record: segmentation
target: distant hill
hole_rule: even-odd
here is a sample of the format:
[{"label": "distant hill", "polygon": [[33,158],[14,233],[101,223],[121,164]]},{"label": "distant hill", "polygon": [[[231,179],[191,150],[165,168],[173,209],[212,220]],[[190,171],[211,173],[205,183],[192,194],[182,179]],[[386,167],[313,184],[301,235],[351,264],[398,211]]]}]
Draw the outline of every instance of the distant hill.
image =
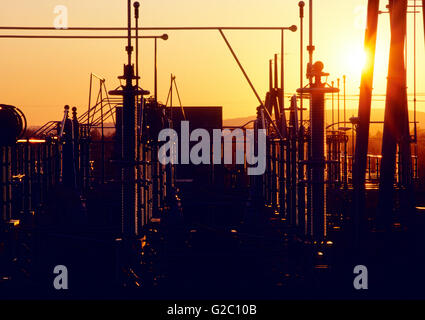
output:
[{"label": "distant hill", "polygon": [[238,127],[244,125],[249,122],[256,119],[256,116],[250,116],[246,117],[237,118],[229,119],[224,119],[223,122],[223,126],[228,127],[234,127],[232,126]]}]

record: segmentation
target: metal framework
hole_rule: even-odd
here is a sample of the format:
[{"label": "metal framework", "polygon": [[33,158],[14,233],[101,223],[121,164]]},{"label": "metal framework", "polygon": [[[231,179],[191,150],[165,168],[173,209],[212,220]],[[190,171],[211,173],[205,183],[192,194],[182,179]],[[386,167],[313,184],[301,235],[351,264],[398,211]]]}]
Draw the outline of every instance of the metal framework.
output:
[{"label": "metal framework", "polygon": [[[0,27],[0,30],[42,30],[60,32],[60,35],[0,35],[0,38],[91,39],[127,39],[127,59],[122,77],[124,84],[114,90],[108,91],[103,77],[91,73],[88,109],[78,117],[76,108],[65,107],[63,119],[46,123],[30,137],[19,140],[13,145],[0,147],[1,226],[15,220],[29,221],[47,207],[48,197],[56,189],[66,190],[67,195],[76,196],[84,211],[94,203],[111,216],[112,237],[118,258],[118,279],[124,273],[138,283],[137,268],[141,266],[141,254],[147,235],[155,233],[152,223],[166,217],[179,215],[181,210],[179,194],[175,182],[175,168],[172,164],[164,165],[158,160],[158,150],[162,145],[158,138],[159,130],[176,127],[173,112],[181,112],[185,120],[187,115],[180,99],[175,76],[171,75],[170,88],[165,106],[157,101],[157,39],[167,40],[168,35],[154,36],[141,36],[138,31],[182,30],[218,31],[249,85],[258,102],[256,119],[234,129],[247,130],[251,124],[254,129],[254,147],[259,140],[259,130],[265,130],[267,135],[267,165],[265,175],[248,177],[246,155],[243,164],[223,166],[223,173],[217,173],[212,164],[208,169],[213,182],[221,175],[230,176],[228,184],[233,188],[248,189],[245,221],[257,223],[254,215],[266,215],[304,243],[311,244],[323,254],[331,227],[354,224],[356,244],[369,225],[365,208],[366,192],[379,190],[380,201],[378,225],[391,230],[394,190],[397,188],[402,209],[412,210],[413,181],[417,174],[417,156],[412,154],[407,104],[405,50],[407,0],[394,0],[390,2],[391,44],[383,139],[382,156],[368,154],[369,128],[371,123],[382,123],[370,121],[374,61],[380,0],[369,0],[365,45],[368,50],[367,64],[362,76],[360,92],[358,117],[347,121],[346,106],[346,77],[329,84],[324,79],[330,75],[324,72],[324,64],[313,59],[315,48],[313,40],[313,1],[309,0],[309,21],[308,64],[304,75],[304,2],[299,2],[300,34],[300,86],[295,95],[290,95],[289,107],[285,107],[285,54],[284,31],[296,32],[296,27],[139,27],[139,5],[134,3],[134,19],[136,27],[132,27],[131,0],[127,1],[128,28],[92,28],[78,27],[60,31],[46,27]],[[269,89],[263,101],[224,33],[227,30],[275,30],[281,32],[280,62],[277,53],[269,62]],[[152,98],[143,98],[150,93],[139,87],[138,39],[155,39],[155,92]],[[75,35],[62,35],[68,31],[127,31],[127,36]],[[332,94],[332,123],[326,126],[325,105],[327,94]],[[108,136],[105,132],[108,128],[106,121],[113,121],[114,136]],[[173,92],[176,92],[180,108],[173,108]],[[309,116],[305,119],[305,104],[309,102]],[[335,97],[338,116],[334,117]],[[413,122],[416,136],[416,117]],[[349,203],[355,203],[354,208],[349,208]],[[104,197],[97,203],[95,197]],[[304,76],[309,82],[304,86]],[[416,112],[416,88],[414,100]],[[340,120],[340,108],[344,114]],[[343,98],[341,108],[340,90]]]}]

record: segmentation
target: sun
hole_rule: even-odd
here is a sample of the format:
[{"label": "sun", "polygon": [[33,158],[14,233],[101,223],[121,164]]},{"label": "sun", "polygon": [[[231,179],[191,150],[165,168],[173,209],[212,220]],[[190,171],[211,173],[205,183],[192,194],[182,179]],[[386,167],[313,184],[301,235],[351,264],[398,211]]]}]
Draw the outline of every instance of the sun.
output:
[{"label": "sun", "polygon": [[351,48],[347,51],[346,58],[346,62],[347,70],[352,77],[356,77],[361,76],[362,71],[366,63],[366,52],[360,47],[354,47],[356,48]]}]

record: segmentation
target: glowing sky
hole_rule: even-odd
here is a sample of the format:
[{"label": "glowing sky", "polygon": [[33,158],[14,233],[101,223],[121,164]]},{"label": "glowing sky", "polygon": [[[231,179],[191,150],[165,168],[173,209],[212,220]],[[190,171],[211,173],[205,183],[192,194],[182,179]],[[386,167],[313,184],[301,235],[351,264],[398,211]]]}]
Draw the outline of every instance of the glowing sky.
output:
[{"label": "glowing sky", "polygon": [[[108,90],[120,85],[116,77],[122,74],[122,67],[125,61],[124,40],[44,40],[0,39],[0,103],[16,105],[23,109],[31,125],[41,124],[49,120],[59,120],[65,103],[86,110],[88,102],[89,74],[93,72],[106,78]],[[183,105],[220,105],[224,107],[224,118],[244,117],[254,114],[258,103],[217,31],[169,31],[169,41],[159,41],[159,97],[164,103],[168,92],[170,72],[176,75]],[[289,26],[298,23],[298,0],[146,0],[142,2],[141,24],[145,26]],[[367,0],[315,0],[314,42],[316,46],[315,59],[325,61],[325,71],[332,73],[329,82],[347,74],[347,94],[357,94],[360,80],[360,69]],[[53,10],[56,5],[67,5],[69,12],[69,26],[126,26],[126,0],[1,0],[0,26],[52,26],[55,17]],[[280,31],[226,31],[227,36],[261,96],[264,97],[268,87],[268,60],[280,51]],[[385,93],[389,37],[388,14],[381,14],[380,18],[375,83],[375,95]],[[287,31],[286,36],[285,89],[287,93],[294,93],[299,83],[299,32],[293,33]],[[141,62],[142,88],[153,91],[153,40],[143,40]],[[417,16],[418,93],[425,92],[423,77],[424,63],[424,50],[422,14]],[[413,91],[413,15],[409,15],[408,56],[409,93]],[[418,110],[425,111],[424,97],[419,95]],[[0,34],[23,34],[23,31],[4,31]],[[32,31],[24,34],[52,34],[45,31]],[[383,108],[383,101],[375,101],[374,108]],[[354,108],[358,103],[350,100],[347,107]],[[52,31],[70,34],[82,34],[74,31]],[[103,31],[104,35],[123,34]],[[381,6],[384,11],[387,1],[381,1]],[[143,34],[163,34],[147,31]]]}]

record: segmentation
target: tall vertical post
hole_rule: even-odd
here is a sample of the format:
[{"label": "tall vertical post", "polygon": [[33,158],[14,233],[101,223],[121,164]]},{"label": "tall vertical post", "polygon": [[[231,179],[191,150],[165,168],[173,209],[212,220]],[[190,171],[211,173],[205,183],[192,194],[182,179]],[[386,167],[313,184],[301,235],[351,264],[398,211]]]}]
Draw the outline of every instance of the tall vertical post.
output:
[{"label": "tall vertical post", "polygon": [[[281,113],[284,113],[284,102],[285,104],[284,97],[285,90],[284,87],[285,83],[284,78],[284,61],[285,63],[284,56],[284,31],[282,28],[281,33],[281,59],[280,64],[281,64],[280,68],[281,78],[281,84],[280,93],[279,98],[280,96],[280,101]],[[278,88],[278,84],[276,87]]]},{"label": "tall vertical post", "polygon": [[[340,94],[338,90],[337,99],[337,130],[339,130],[340,124]],[[338,78],[337,81],[337,88],[340,89],[340,78]]]},{"label": "tall vertical post", "polygon": [[[332,93],[332,106],[331,111],[332,125],[334,125],[334,120],[335,122],[334,115],[334,93]],[[334,87],[334,81],[331,81],[331,86]]]},{"label": "tall vertical post", "polygon": [[[304,164],[303,164],[305,147],[304,142],[304,125],[303,121],[304,109],[303,96],[304,95],[300,94],[300,123],[298,137],[298,159],[299,163],[298,170],[298,215],[297,213],[299,227],[300,231],[305,232],[306,219],[305,214],[305,186],[303,181],[304,179]],[[300,30],[300,88],[304,87],[303,81],[304,77],[303,69],[304,63],[304,40],[303,36],[304,28],[303,22],[304,20],[304,10],[305,4],[302,0],[299,2]]]},{"label": "tall vertical post", "polygon": [[[313,0],[309,0],[309,44],[307,48],[307,49],[309,53],[309,68],[312,68],[313,62],[313,55],[315,48],[315,47],[313,44]],[[307,72],[310,74],[309,78],[309,82],[311,83],[313,79],[310,72]]]},{"label": "tall vertical post", "polygon": [[[274,56],[274,87],[277,91],[279,87],[278,64],[278,56],[276,53]],[[282,106],[281,103],[280,105]],[[280,95],[279,96],[280,98]]]},{"label": "tall vertical post", "polygon": [[122,162],[121,175],[121,232],[125,238],[131,238],[137,235],[137,214],[136,171],[136,146],[137,140],[136,95],[142,95],[149,94],[149,91],[140,90],[135,86],[133,86],[133,80],[138,78],[134,73],[134,66],[131,64],[132,60],[132,54],[133,48],[131,42],[131,0],[128,0],[127,5],[128,31],[128,42],[126,48],[127,56],[128,60],[126,65],[124,65],[124,75],[118,78],[125,80],[125,85],[121,89],[110,91],[110,95],[120,95],[123,97],[121,138],[121,158]]},{"label": "tall vertical post", "polygon": [[[413,59],[413,72],[414,92],[414,125],[414,135],[415,151],[417,148],[417,116],[416,112],[417,110],[417,35],[417,4],[416,0],[414,0],[413,10],[414,20],[413,22],[414,26],[413,42],[414,46],[413,51],[414,58]],[[417,151],[414,153],[417,154]]]},{"label": "tall vertical post", "polygon": [[128,63],[124,69],[125,86],[123,89],[123,128],[122,151],[122,158],[124,162],[122,170],[122,230],[123,234],[129,236],[134,235],[136,231],[135,228],[136,191],[135,186],[135,163],[136,157],[135,149],[136,145],[135,122],[136,124],[135,115],[135,103],[135,91],[132,82],[134,78],[134,70],[131,61],[131,56],[133,49],[131,42],[131,1],[128,0],[128,44],[126,49],[128,56]]},{"label": "tall vertical post", "polygon": [[[337,180],[339,185],[341,182],[341,141],[340,136],[341,138],[340,129],[340,90],[338,90],[337,97],[337,133],[338,137],[337,148],[337,159],[336,157],[337,163],[336,169],[337,171]],[[337,81],[337,88],[340,89],[340,78],[338,78]]]},{"label": "tall vertical post", "polygon": [[269,91],[270,95],[273,90],[273,61],[271,58],[269,61]]},{"label": "tall vertical post", "polygon": [[354,210],[353,217],[355,233],[355,243],[358,243],[360,235],[366,229],[367,218],[365,214],[365,176],[366,172],[370,121],[373,84],[373,77],[375,58],[377,34],[379,10],[379,0],[368,0],[367,24],[365,32],[364,46],[366,54],[366,63],[362,73],[360,89],[358,120],[353,168]]},{"label": "tall vertical post", "polygon": [[[133,4],[135,11],[135,51],[136,59],[135,57],[136,77],[136,87],[138,87],[139,83],[139,37],[138,39],[139,31],[139,27],[138,23],[139,17],[139,9],[140,5],[138,1]],[[137,101],[137,96],[136,98],[136,103]]]},{"label": "tall vertical post", "polygon": [[[137,94],[136,97],[136,133],[136,159],[137,163],[139,163],[141,159],[141,144],[140,144],[142,132],[143,106],[143,96],[140,100]],[[138,164],[136,166],[136,232],[137,234],[141,232],[142,223],[141,208],[141,186],[142,188],[141,179],[142,177],[141,166]],[[136,88],[138,91],[139,85],[139,37],[139,11],[140,3],[136,1],[133,5],[135,10],[134,11],[135,18],[136,52]]]},{"label": "tall vertical post", "polygon": [[398,140],[404,148],[409,145],[408,141],[403,141],[410,138],[405,136],[408,131],[408,124],[407,103],[405,57],[404,47],[406,34],[406,26],[407,0],[393,0],[390,8],[391,30],[391,39],[387,88],[383,137],[382,150],[382,157],[380,177],[379,204],[379,221],[382,227],[386,230],[390,230],[392,223],[392,216],[394,189],[394,179],[396,160],[397,144]]},{"label": "tall vertical post", "polygon": [[157,38],[155,38],[154,41],[154,97],[156,102],[157,102],[158,96],[158,83],[157,66]]},{"label": "tall vertical post", "polygon": [[[411,138],[410,131],[408,108],[407,83],[406,71],[407,65],[405,65],[403,69],[404,85],[402,104],[398,105],[396,118],[399,120],[399,151],[400,155],[401,177],[400,206],[403,214],[402,218],[402,222],[406,225],[412,226],[413,220],[412,221],[415,207],[415,198],[413,180],[412,160],[411,149],[411,143],[416,140]],[[407,10],[408,4],[407,2],[404,16],[402,30],[405,39],[406,38],[407,28]],[[402,4],[400,10],[404,10],[404,6]],[[416,138],[416,131],[413,132]],[[416,99],[416,89],[415,91],[415,101]],[[415,126],[413,130],[417,130]],[[414,113],[416,114],[416,109]]]},{"label": "tall vertical post", "polygon": [[312,182],[312,206],[313,238],[317,240],[322,240],[325,235],[325,218],[324,205],[325,201],[324,180],[324,101],[324,94],[319,91],[315,92],[312,92],[311,97],[312,101],[311,112],[311,137],[312,153],[310,161],[311,161]]},{"label": "tall vertical post", "polygon": [[[313,44],[313,1],[309,0],[309,45],[307,46],[307,50],[309,54],[309,61],[307,67],[307,77],[309,80],[309,85],[311,86],[313,82],[313,75],[312,71],[313,65],[313,54],[315,48]],[[312,184],[308,182],[307,187],[307,224],[306,233],[311,235],[313,234],[312,203]],[[308,153],[308,157],[310,160],[312,153],[312,143],[311,139],[307,143]],[[307,180],[310,181],[312,180],[312,171],[308,167],[307,174]],[[312,101],[310,98],[310,107],[309,118],[311,122],[312,116],[311,112],[312,110]]]},{"label": "tall vertical post", "polygon": [[290,150],[290,188],[291,192],[290,193],[291,198],[290,201],[290,214],[294,223],[294,226],[299,226],[299,217],[297,214],[297,205],[296,207],[297,199],[297,145],[298,123],[298,119],[297,100],[295,94],[291,99],[290,123],[289,132],[288,146]]},{"label": "tall vertical post", "polygon": [[91,100],[91,96],[93,80],[93,74],[91,74],[90,77],[89,94],[88,106],[87,115],[87,124],[88,136],[90,132],[90,116]]},{"label": "tall vertical post", "polygon": [[343,168],[344,174],[344,188],[347,189],[348,187],[348,168],[347,147],[347,141],[345,137],[349,137],[346,134],[348,129],[346,126],[346,77],[347,76],[343,75],[343,118],[344,124],[343,128],[344,132],[344,160]]},{"label": "tall vertical post", "polygon": [[[304,76],[303,72],[304,62],[304,34],[303,36],[304,28],[304,9],[305,5],[304,1],[300,1],[298,5],[299,5],[300,30],[300,88],[304,87],[303,82]],[[303,118],[303,97],[304,96],[300,95],[300,123],[302,126]]]},{"label": "tall vertical post", "polygon": [[[173,87],[174,77],[172,73],[170,76],[171,77],[170,80],[170,105],[171,121],[173,118]],[[172,125],[172,120],[171,123]]]}]

